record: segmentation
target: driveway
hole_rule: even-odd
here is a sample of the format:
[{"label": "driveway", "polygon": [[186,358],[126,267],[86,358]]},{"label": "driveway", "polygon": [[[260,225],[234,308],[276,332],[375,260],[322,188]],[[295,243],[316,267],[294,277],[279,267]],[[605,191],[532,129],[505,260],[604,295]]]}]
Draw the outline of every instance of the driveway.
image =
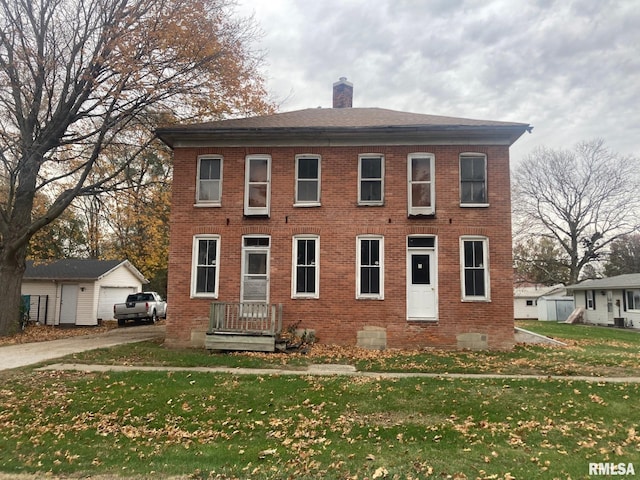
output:
[{"label": "driveway", "polygon": [[122,344],[139,342],[159,338],[165,338],[165,325],[141,325],[114,329],[101,334],[81,336],[43,342],[39,342],[4,346],[0,347],[0,371],[26,366],[61,357],[71,354],[100,348],[104,348]]}]

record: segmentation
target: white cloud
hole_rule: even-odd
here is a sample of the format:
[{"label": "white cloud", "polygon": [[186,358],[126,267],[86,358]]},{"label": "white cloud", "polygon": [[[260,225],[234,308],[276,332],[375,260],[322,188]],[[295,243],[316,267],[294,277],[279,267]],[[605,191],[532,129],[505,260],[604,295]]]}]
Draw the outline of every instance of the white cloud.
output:
[{"label": "white cloud", "polygon": [[579,141],[602,136],[610,148],[626,154],[635,154],[638,149],[640,114],[637,104],[640,97],[640,56],[636,53],[640,40],[640,9],[636,0],[544,0],[532,1],[494,0],[275,0],[239,0],[239,12],[244,15],[252,12],[265,34],[259,46],[266,50],[268,88],[285,111],[318,106],[331,107],[331,84],[343,75],[354,83],[354,106],[373,106],[424,113],[524,122],[534,125],[534,134],[522,137],[511,149],[516,162],[539,144],[562,149]]}]

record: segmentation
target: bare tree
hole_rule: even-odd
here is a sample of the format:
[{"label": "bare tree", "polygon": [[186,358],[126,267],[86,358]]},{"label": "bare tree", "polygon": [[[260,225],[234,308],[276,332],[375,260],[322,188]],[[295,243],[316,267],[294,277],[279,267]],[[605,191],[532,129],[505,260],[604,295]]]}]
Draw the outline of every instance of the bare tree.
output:
[{"label": "bare tree", "polygon": [[556,150],[540,147],[527,157],[515,171],[514,180],[514,213],[527,227],[527,236],[546,237],[558,242],[568,257],[569,283],[577,283],[583,268],[591,262],[598,259],[611,242],[620,237],[635,231],[640,227],[638,185],[638,161],[615,153],[606,148],[601,139],[578,143],[572,150]]},{"label": "bare tree", "polygon": [[[120,174],[137,154],[145,149],[152,138],[154,112],[162,112],[166,118],[204,118],[268,110],[261,79],[257,72],[259,58],[248,46],[255,33],[253,23],[230,17],[228,0],[0,0],[0,288],[0,335],[8,335],[17,321],[21,281],[25,267],[25,255],[29,239],[40,229],[54,220],[78,197],[116,188]],[[39,191],[53,200],[43,214],[33,214],[34,197]]]}]

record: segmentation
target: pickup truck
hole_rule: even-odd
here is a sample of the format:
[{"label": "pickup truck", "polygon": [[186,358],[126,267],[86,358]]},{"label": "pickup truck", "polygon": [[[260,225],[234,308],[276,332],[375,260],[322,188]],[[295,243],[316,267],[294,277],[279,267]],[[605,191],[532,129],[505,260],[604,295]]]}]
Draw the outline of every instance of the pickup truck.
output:
[{"label": "pickup truck", "polygon": [[125,303],[119,303],[114,305],[114,318],[117,319],[119,326],[123,326],[127,320],[148,320],[154,323],[161,317],[166,318],[167,303],[162,299],[158,293],[154,292],[140,292],[128,295]]}]

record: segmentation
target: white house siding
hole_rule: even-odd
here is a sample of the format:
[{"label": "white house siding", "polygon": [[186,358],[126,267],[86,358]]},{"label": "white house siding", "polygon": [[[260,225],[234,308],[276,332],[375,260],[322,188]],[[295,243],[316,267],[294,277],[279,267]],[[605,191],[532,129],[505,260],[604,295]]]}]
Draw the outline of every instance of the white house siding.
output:
[{"label": "white house siding", "polygon": [[635,328],[640,328],[640,311],[628,310],[624,311],[625,302],[623,298],[623,289],[606,290],[600,289],[593,290],[595,302],[595,308],[587,308],[584,290],[576,290],[574,293],[574,303],[576,307],[585,307],[585,323],[601,325],[615,325],[615,317],[624,318],[627,325],[631,326]]},{"label": "white house siding", "polygon": [[[514,315],[515,319],[538,319],[538,312],[535,298],[514,298]],[[531,301],[532,305],[527,305],[527,301]]]},{"label": "white house siding", "polygon": [[[52,281],[23,281],[21,292],[24,295],[39,296],[48,296],[48,303],[46,315],[46,319],[42,319],[41,323],[45,323],[51,325],[55,324],[56,312],[56,307],[59,303],[57,295],[57,284]],[[31,308],[36,308],[33,304]],[[44,316],[44,311],[42,313]]]}]

